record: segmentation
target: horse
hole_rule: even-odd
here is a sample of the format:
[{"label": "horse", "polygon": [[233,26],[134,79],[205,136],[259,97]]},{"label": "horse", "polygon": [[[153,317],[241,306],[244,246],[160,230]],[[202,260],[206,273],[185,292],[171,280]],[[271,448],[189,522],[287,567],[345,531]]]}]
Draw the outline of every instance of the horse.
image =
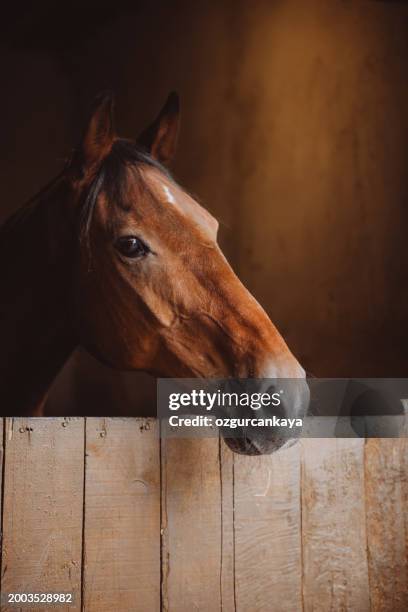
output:
[{"label": "horse", "polygon": [[[175,181],[168,169],[176,150],[180,113],[179,96],[172,92],[154,121],[135,140],[118,137],[114,125],[114,96],[108,92],[97,96],[79,145],[73,152],[61,173],[4,224],[0,231],[1,277],[2,281],[0,379],[1,406],[4,415],[41,415],[52,382],[76,347],[81,346],[103,363],[120,370],[142,370],[160,377],[239,378],[289,378],[301,381],[283,409],[284,414],[304,412],[308,394],[304,371],[263,309],[236,276],[217,244],[218,221]],[[226,440],[233,450],[250,454],[272,452],[284,443],[273,434],[263,435],[249,429],[241,439]]]}]

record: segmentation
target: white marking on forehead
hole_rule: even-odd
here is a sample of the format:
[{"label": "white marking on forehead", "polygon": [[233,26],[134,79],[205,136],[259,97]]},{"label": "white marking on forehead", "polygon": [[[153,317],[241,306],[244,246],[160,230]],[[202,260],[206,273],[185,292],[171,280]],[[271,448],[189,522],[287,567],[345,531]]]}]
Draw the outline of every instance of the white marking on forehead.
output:
[{"label": "white marking on forehead", "polygon": [[163,190],[167,198],[168,202],[172,204],[176,204],[176,200],[173,194],[167,185],[163,185]]}]

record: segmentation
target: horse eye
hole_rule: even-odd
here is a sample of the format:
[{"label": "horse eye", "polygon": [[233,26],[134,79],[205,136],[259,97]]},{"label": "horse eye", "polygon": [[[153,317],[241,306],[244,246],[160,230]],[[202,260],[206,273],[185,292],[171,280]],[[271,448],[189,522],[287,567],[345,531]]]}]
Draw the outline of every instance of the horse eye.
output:
[{"label": "horse eye", "polygon": [[125,236],[118,238],[115,244],[115,248],[124,256],[130,258],[136,258],[144,256],[148,254],[150,250],[140,239],[134,236]]}]

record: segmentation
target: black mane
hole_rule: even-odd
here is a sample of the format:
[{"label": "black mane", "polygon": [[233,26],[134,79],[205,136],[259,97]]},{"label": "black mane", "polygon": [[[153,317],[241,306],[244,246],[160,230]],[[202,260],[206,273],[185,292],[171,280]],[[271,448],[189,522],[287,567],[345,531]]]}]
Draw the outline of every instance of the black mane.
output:
[{"label": "black mane", "polygon": [[[89,243],[89,232],[98,196],[103,189],[108,195],[109,199],[126,209],[129,204],[126,200],[127,170],[130,166],[138,177],[141,189],[149,189],[142,177],[141,169],[146,166],[156,168],[168,178],[173,180],[167,169],[147,153],[139,148],[134,142],[123,139],[117,139],[114,143],[109,154],[104,160],[89,188],[83,196],[83,201],[80,206],[78,231],[80,240],[84,240]],[[73,157],[68,161],[63,171],[0,225],[0,253],[6,253],[15,238],[15,233],[19,231],[19,238],[21,242],[25,231],[29,233],[33,230],[24,222],[30,217],[37,217],[42,214],[44,208],[40,205],[54,193],[58,197],[56,193],[67,170],[75,157],[75,152]],[[39,225],[46,231],[46,225],[41,221]]]},{"label": "black mane", "polygon": [[81,208],[79,224],[79,235],[81,240],[88,240],[89,232],[98,196],[102,191],[106,191],[111,201],[114,201],[126,209],[127,168],[132,167],[135,172],[139,174],[141,187],[143,184],[143,180],[140,173],[140,169],[144,166],[152,167],[157,169],[167,177],[171,179],[169,172],[165,167],[147,153],[139,148],[134,142],[123,139],[118,139],[114,143],[109,154],[104,160],[95,177],[85,197]]}]

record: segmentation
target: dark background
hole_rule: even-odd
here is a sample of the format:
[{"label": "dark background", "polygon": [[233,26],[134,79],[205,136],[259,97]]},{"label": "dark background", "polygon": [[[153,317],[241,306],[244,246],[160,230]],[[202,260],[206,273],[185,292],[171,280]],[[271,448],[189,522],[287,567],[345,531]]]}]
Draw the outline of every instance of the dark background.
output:
[{"label": "dark background", "polygon": [[[117,93],[117,125],[122,136],[133,137],[157,112],[172,88],[181,93],[183,114],[179,153],[174,168],[177,179],[205,203],[221,223],[220,243],[243,281],[261,302],[304,367],[318,376],[407,376],[408,360],[406,314],[408,306],[406,251],[408,219],[408,4],[401,2],[303,0],[221,0],[217,2],[116,1],[112,2],[40,2],[2,7],[0,68],[1,80],[1,220],[11,213],[61,169],[63,161],[77,141],[90,103],[96,93],[108,87]],[[50,408],[72,413],[85,407],[87,412],[121,414],[149,404],[155,384],[144,375],[112,373],[84,354],[76,353],[57,381],[51,395]]]}]

